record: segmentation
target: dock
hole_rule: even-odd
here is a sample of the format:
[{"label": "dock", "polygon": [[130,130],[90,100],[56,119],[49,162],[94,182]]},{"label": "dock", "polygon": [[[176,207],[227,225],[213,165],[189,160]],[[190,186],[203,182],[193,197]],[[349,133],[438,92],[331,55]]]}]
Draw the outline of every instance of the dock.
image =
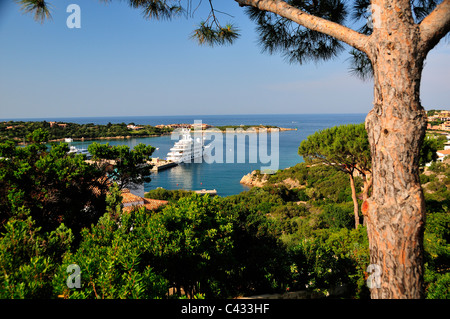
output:
[{"label": "dock", "polygon": [[203,189],[201,190],[196,190],[194,191],[195,193],[203,195],[208,194],[213,196],[217,195],[217,191],[216,189],[210,190]]},{"label": "dock", "polygon": [[152,170],[153,171],[157,172],[173,167],[177,166],[178,164],[174,162],[170,161],[162,160],[158,158],[153,158],[152,160],[147,162],[148,164],[153,165]]}]

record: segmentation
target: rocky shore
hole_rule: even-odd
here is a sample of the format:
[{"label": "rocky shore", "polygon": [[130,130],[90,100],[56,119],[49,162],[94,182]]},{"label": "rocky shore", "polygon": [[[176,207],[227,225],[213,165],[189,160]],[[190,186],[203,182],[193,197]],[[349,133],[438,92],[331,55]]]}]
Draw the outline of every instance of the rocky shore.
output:
[{"label": "rocky shore", "polygon": [[[269,174],[263,174],[256,170],[255,170],[250,173],[245,175],[244,175],[240,181],[241,184],[251,187],[262,187],[267,184],[269,183]],[[298,181],[293,179],[289,177],[289,178],[283,180],[283,181],[273,184],[276,185],[283,185],[290,189],[302,187],[302,186]]]},{"label": "rocky shore", "polygon": [[269,176],[266,174],[262,174],[258,171],[255,170],[250,173],[246,175],[244,175],[240,181],[241,184],[251,187],[262,187],[267,183]]}]

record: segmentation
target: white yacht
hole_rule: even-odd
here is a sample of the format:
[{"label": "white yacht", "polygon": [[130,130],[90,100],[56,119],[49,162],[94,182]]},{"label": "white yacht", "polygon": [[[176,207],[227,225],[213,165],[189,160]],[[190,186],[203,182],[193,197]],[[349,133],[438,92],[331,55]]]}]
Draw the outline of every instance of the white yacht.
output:
[{"label": "white yacht", "polygon": [[174,144],[170,151],[167,155],[167,160],[177,163],[192,163],[194,159],[202,157],[205,146],[202,139],[199,138],[193,139],[190,133],[190,130],[184,128],[179,132],[182,134],[182,138]]}]

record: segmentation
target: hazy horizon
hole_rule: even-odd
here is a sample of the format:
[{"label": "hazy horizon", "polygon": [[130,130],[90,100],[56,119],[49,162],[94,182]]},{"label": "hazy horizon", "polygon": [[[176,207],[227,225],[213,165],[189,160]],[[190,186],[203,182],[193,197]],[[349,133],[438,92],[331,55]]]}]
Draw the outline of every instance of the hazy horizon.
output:
[{"label": "hazy horizon", "polygon": [[164,115],[137,115],[115,116],[94,116],[68,117],[62,116],[50,117],[36,117],[6,118],[0,118],[0,121],[4,122],[7,121],[43,121],[61,119],[59,120],[82,119],[124,119],[133,119],[141,117],[145,118],[156,117],[165,118],[196,117],[215,117],[248,116],[260,116],[281,115],[285,116],[290,115],[345,115],[364,115],[368,113],[355,112],[353,113],[335,113],[329,112],[331,113],[259,113],[261,114],[255,113],[227,114],[196,114]]}]

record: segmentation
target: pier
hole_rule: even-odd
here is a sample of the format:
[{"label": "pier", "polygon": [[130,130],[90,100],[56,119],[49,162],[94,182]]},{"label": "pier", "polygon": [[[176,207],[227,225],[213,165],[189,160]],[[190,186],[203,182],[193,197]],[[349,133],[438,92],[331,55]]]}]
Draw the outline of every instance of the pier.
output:
[{"label": "pier", "polygon": [[177,166],[178,164],[174,162],[170,161],[162,160],[158,158],[152,158],[152,160],[147,162],[148,164],[153,165],[152,170],[153,171],[157,172],[173,167]]},{"label": "pier", "polygon": [[203,195],[208,194],[213,196],[217,195],[217,191],[216,189],[210,190],[203,189],[201,190],[196,190],[194,191],[195,193]]}]

